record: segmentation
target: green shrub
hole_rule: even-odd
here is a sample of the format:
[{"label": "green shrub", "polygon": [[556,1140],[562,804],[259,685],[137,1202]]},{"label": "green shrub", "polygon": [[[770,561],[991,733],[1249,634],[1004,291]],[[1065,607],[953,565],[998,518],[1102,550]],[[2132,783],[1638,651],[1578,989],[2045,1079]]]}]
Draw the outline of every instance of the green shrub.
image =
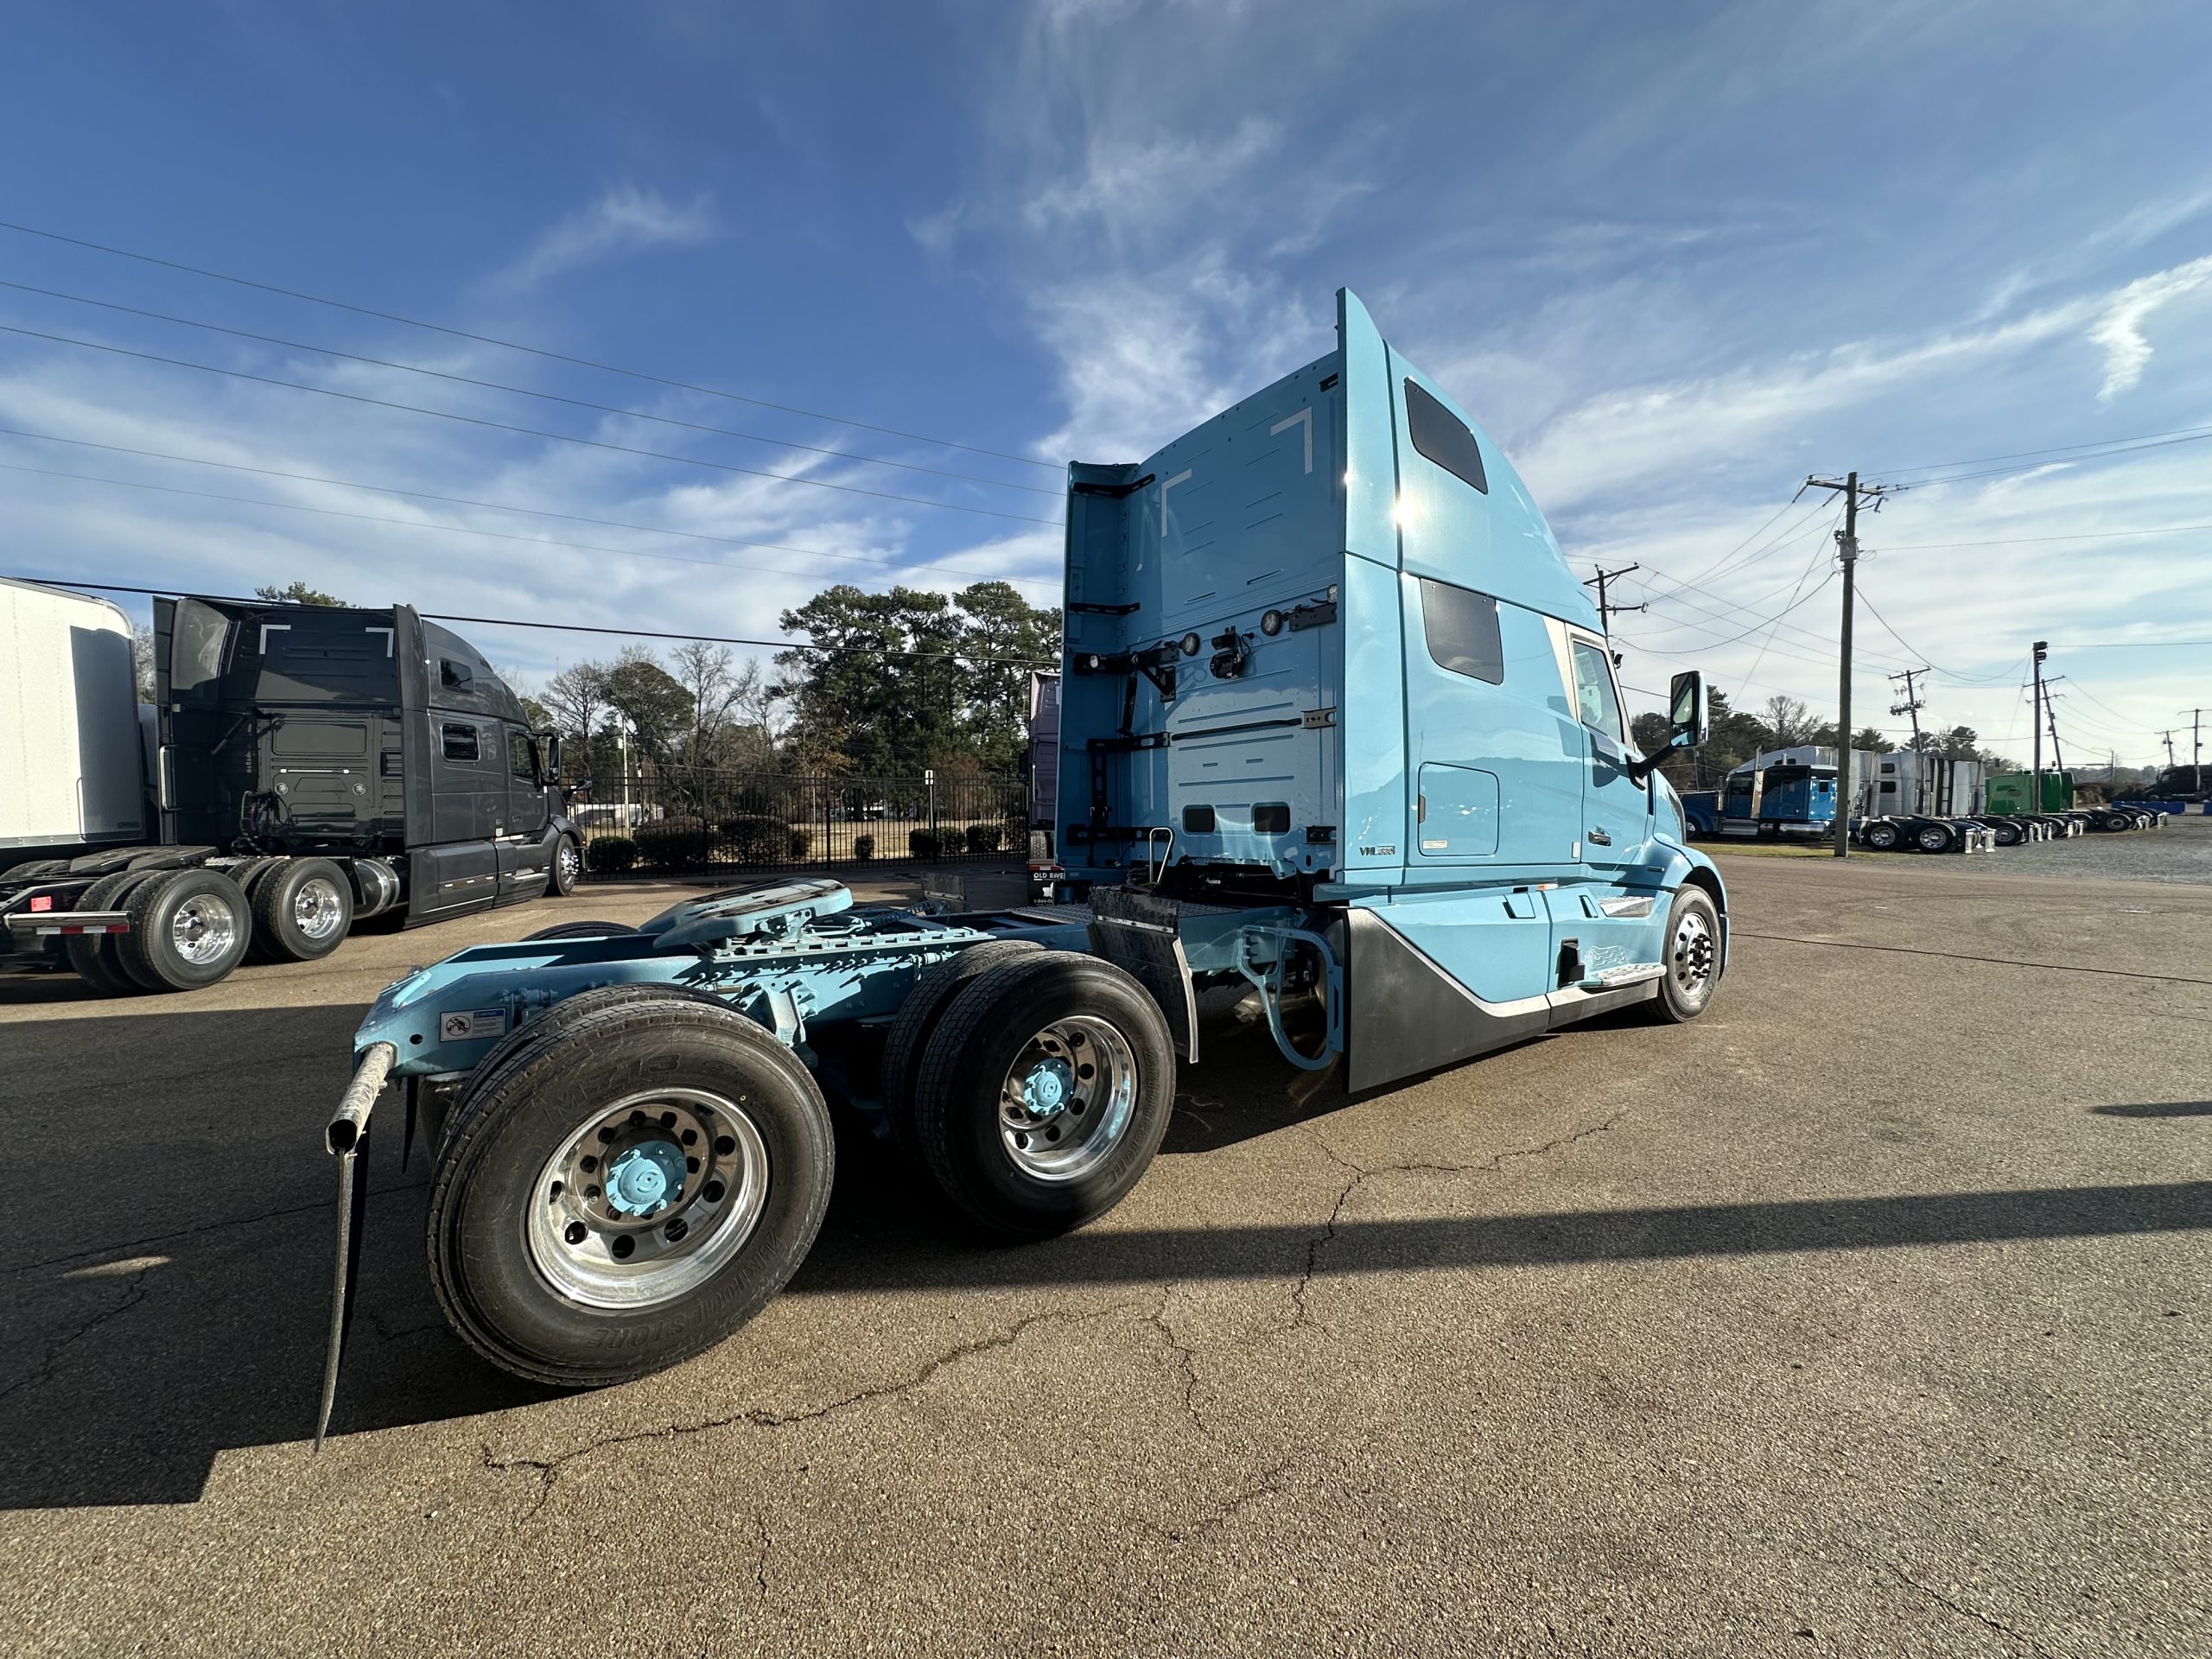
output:
[{"label": "green shrub", "polygon": [[592,839],[586,848],[585,863],[591,872],[604,874],[614,874],[628,871],[637,863],[640,853],[637,842],[627,836],[607,836]]},{"label": "green shrub", "polygon": [[649,867],[665,869],[696,868],[707,864],[714,837],[706,824],[696,819],[672,818],[640,825],[633,834],[639,861]]},{"label": "green shrub", "polygon": [[767,865],[778,862],[784,855],[787,828],[780,818],[763,814],[736,816],[721,820],[717,825],[721,853],[726,860],[741,864]]},{"label": "green shrub", "polygon": [[936,832],[923,828],[911,830],[908,836],[910,856],[924,861],[934,861],[940,858],[942,852],[941,836]]},{"label": "green shrub", "polygon": [[872,861],[876,856],[876,838],[871,834],[862,834],[855,836],[853,842],[853,855],[857,861]]},{"label": "green shrub", "polygon": [[788,857],[794,861],[804,861],[811,855],[812,836],[810,830],[803,828],[790,828],[787,834],[786,850]]},{"label": "green shrub", "polygon": [[1001,850],[1004,831],[1004,825],[995,823],[984,823],[968,825],[964,833],[967,849],[970,854],[994,854]]}]

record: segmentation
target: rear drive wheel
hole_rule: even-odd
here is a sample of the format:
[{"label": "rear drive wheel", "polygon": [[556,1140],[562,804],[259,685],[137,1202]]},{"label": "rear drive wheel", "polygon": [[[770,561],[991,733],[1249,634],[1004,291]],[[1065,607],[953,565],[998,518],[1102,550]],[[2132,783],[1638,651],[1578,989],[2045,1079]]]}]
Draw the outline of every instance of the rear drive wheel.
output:
[{"label": "rear drive wheel", "polygon": [[2024,832],[2018,824],[2002,822],[1991,825],[1996,845],[2002,847],[2011,847],[2019,845],[2024,840]]},{"label": "rear drive wheel", "polygon": [[483,1065],[460,1103],[433,1188],[426,1237],[435,1290],[449,1324],[485,1359],[518,1376],[562,1387],[602,1386],[642,1376],[699,1353],[743,1325],[786,1283],[814,1240],[826,1207],[835,1164],[830,1121],[817,1087],[798,1059],[746,1015],[679,993],[569,1001],[577,1007],[556,1027],[551,1015],[500,1065]]},{"label": "rear drive wheel", "polygon": [[1861,836],[1865,845],[1874,850],[1892,850],[1899,845],[1902,836],[1899,828],[1895,823],[1878,823],[1866,826]]},{"label": "rear drive wheel", "polygon": [[1708,1007],[1720,969],[1720,931],[1718,912],[1710,896],[1701,887],[1684,887],[1676,893],[1669,908],[1662,976],[1654,1009],[1666,1023],[1683,1023],[1698,1017]]},{"label": "rear drive wheel", "polygon": [[124,970],[143,988],[157,991],[195,989],[219,982],[243,959],[251,938],[251,921],[245,897],[226,875],[204,868],[156,874],[130,892],[126,906],[130,930],[118,944],[117,954]]},{"label": "rear drive wheel", "polygon": [[1954,834],[1947,826],[1931,823],[1923,825],[1915,832],[1914,842],[1918,849],[1923,853],[1935,854],[1948,851],[1953,844]]},{"label": "rear drive wheel", "polygon": [[322,858],[289,859],[259,874],[252,887],[251,903],[257,959],[276,962],[318,960],[334,952],[345,938],[353,919],[353,885],[336,862]]},{"label": "rear drive wheel", "polygon": [[1128,1193],[1148,1166],[1167,1125],[1175,1090],[1175,1052],[1165,1018],[1147,991],[1128,974],[1103,960],[1071,952],[1048,951],[1000,963],[976,976],[952,1000],[925,1047],[914,1095],[914,1135],[932,1176],[950,1199],[982,1226],[1004,1235],[1036,1238],[1063,1232],[1103,1214]]},{"label": "rear drive wheel", "polygon": [[[142,988],[120,967],[116,949],[123,935],[68,935],[62,943],[71,968],[97,990],[107,995],[135,995]],[[88,911],[120,909],[120,900],[135,887],[155,877],[146,873],[125,871],[101,878],[86,889],[74,908]]]},{"label": "rear drive wheel", "polygon": [[913,1090],[926,1045],[947,1008],[970,981],[988,969],[1016,957],[1037,954],[1043,947],[1029,941],[1001,941],[973,946],[925,970],[911,988],[888,1031],[882,1056],[880,1093],[894,1141],[906,1152],[920,1154],[913,1129]]}]

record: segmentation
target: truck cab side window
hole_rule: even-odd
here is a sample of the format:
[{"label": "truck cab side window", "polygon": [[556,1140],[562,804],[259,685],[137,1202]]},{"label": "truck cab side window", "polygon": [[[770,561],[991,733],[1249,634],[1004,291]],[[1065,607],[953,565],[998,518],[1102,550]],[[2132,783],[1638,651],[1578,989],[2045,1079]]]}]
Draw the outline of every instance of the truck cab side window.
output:
[{"label": "truck cab side window", "polygon": [[442,726],[442,756],[448,760],[474,763],[480,760],[480,754],[478,731],[474,725],[448,722]]},{"label": "truck cab side window", "polygon": [[474,671],[468,664],[451,658],[442,658],[440,662],[440,682],[442,686],[449,689],[468,689],[473,686]]},{"label": "truck cab side window", "polygon": [[534,785],[537,780],[537,768],[533,743],[529,735],[522,731],[510,731],[509,735],[510,770],[514,779]]},{"label": "truck cab side window", "polygon": [[1409,439],[1416,451],[1481,493],[1487,493],[1486,475],[1478,443],[1471,431],[1443,404],[1409,378],[1403,382]]},{"label": "truck cab side window", "polygon": [[1579,716],[1583,722],[1619,742],[1626,741],[1620,708],[1604,649],[1579,639],[1572,643]]},{"label": "truck cab side window", "polygon": [[1423,627],[1428,652],[1434,662],[1449,671],[1494,684],[1503,683],[1504,670],[1497,601],[1490,596],[1424,577],[1421,582]]}]

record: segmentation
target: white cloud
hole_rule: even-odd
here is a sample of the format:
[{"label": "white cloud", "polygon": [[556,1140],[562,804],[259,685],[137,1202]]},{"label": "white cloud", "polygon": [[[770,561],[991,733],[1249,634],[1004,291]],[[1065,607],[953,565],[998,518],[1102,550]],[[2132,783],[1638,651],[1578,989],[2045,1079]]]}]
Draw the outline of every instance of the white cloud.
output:
[{"label": "white cloud", "polygon": [[702,194],[686,207],[673,203],[658,193],[626,183],[607,188],[594,201],[563,217],[493,278],[493,287],[511,291],[526,290],[569,270],[656,247],[690,247],[713,238],[718,229],[709,196]]},{"label": "white cloud", "polygon": [[2212,282],[2212,255],[2136,280],[2115,295],[2089,335],[2106,352],[2106,374],[2098,401],[2107,403],[2138,385],[2153,351],[2141,327],[2155,311]]}]

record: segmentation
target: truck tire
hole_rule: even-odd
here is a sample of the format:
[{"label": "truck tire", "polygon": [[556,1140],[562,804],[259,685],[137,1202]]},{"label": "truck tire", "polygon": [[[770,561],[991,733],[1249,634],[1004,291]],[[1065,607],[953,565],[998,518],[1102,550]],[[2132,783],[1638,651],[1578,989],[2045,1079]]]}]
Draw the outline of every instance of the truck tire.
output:
[{"label": "truck tire", "polygon": [[194,990],[221,981],[244,957],[251,937],[252,918],[247,899],[226,874],[202,868],[154,874],[130,893],[126,905],[130,930],[119,943],[116,955],[124,972],[141,987],[151,991]]},{"label": "truck tire", "polygon": [[581,847],[575,837],[564,833],[559,836],[552,851],[549,877],[549,892],[555,896],[567,896],[572,893],[580,879],[583,868]]},{"label": "truck tire", "polygon": [[904,1152],[920,1156],[913,1127],[913,1090],[926,1046],[948,1007],[971,980],[987,969],[1014,957],[1034,955],[1043,948],[1031,941],[1001,941],[973,946],[925,971],[909,990],[888,1030],[882,1055],[880,1094],[894,1141]]},{"label": "truck tire", "polygon": [[0,873],[0,884],[63,874],[68,872],[68,861],[57,859],[38,859],[18,863]]},{"label": "truck tire", "polygon": [[637,934],[639,930],[630,925],[604,920],[586,920],[560,924],[538,930],[524,937],[524,942],[568,938]]},{"label": "truck tire", "polygon": [[914,1092],[914,1134],[926,1166],[945,1196],[982,1227],[1003,1236],[1034,1238],[1065,1232],[1104,1213],[1128,1192],[1147,1167],[1167,1127],[1175,1094],[1175,1052],[1165,1018],[1150,995],[1132,976],[1101,959],[1073,952],[1046,951],[1000,963],[969,981],[945,1010],[925,1049]]},{"label": "truck tire", "polygon": [[1866,826],[1862,833],[1862,842],[1871,849],[1886,851],[1895,849],[1902,841],[1902,832],[1897,825],[1887,823],[1877,823]]},{"label": "truck tire", "polygon": [[2019,824],[2000,821],[1991,825],[1996,846],[2008,848],[2021,844],[2024,838],[2024,832]]},{"label": "truck tire", "polygon": [[[121,969],[116,951],[122,935],[70,935],[62,941],[69,966],[97,991],[108,995],[136,995],[142,988]],[[87,888],[72,908],[91,911],[119,909],[118,897],[127,897],[130,889],[151,877],[144,874],[127,870],[100,878]]]},{"label": "truck tire", "polygon": [[318,960],[334,952],[346,937],[353,915],[353,889],[349,877],[334,861],[317,857],[290,858],[255,874],[251,893],[254,958],[264,962],[297,962]]},{"label": "truck tire", "polygon": [[1953,830],[1942,824],[1929,823],[1922,825],[1915,833],[1913,838],[1916,846],[1922,853],[1936,854],[1951,850],[1955,837]]},{"label": "truck tire", "polygon": [[1677,891],[1669,911],[1659,995],[1653,1006],[1654,1014],[1664,1023],[1685,1023],[1701,1015],[1709,1005],[1720,970],[1721,934],[1717,910],[1710,895],[1699,887],[1687,885]]},{"label": "truck tire", "polygon": [[719,1003],[666,988],[613,987],[642,995],[575,997],[520,1035],[505,1064],[480,1065],[460,1103],[433,1183],[426,1236],[434,1288],[448,1324],[484,1359],[517,1376],[563,1388],[602,1386],[644,1376],[702,1351],[745,1324],[790,1280],[820,1230],[834,1174],[834,1143],[827,1107],[805,1066],[759,1024]]}]

